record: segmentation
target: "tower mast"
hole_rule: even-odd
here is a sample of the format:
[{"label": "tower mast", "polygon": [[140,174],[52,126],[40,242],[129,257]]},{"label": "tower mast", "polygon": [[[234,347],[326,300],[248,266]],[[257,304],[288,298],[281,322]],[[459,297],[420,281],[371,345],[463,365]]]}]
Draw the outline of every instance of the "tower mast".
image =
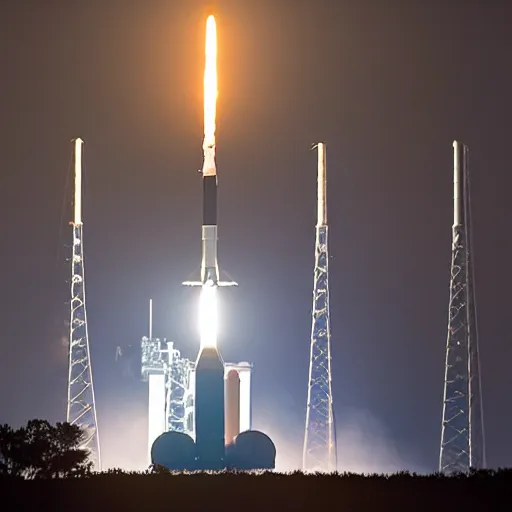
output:
[{"label": "tower mast", "polygon": [[75,149],[75,159],[74,220],[71,224],[73,228],[73,250],[71,262],[71,299],[69,349],[69,365],[67,411],[67,422],[80,426],[84,432],[81,448],[89,450],[90,458],[94,465],[95,470],[101,470],[101,464],[100,449],[92,374],[85,300],[85,289],[83,247],[83,229],[81,205],[82,197],[82,149],[83,141],[79,137],[74,141]]},{"label": "tower mast", "polygon": [[454,141],[454,219],[452,231],[452,253],[448,329],[446,352],[442,427],[439,464],[439,470],[446,473],[465,472],[472,468],[481,469],[486,467],[482,398],[473,266],[470,191],[470,183],[467,165],[468,148],[462,142]]},{"label": "tower mast", "polygon": [[326,175],[326,148],[324,143],[318,143],[318,193],[314,280],[313,305],[309,377],[306,421],[303,454],[303,470],[331,472],[337,470],[336,441],[332,399],[331,376],[331,360],[329,304],[328,256],[328,238],[326,188],[327,184]]}]

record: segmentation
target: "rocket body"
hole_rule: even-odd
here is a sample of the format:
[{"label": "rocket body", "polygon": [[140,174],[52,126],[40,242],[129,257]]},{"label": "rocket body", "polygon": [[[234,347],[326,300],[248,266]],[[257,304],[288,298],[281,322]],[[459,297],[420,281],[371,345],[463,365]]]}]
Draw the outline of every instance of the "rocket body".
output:
[{"label": "rocket body", "polygon": [[235,286],[238,284],[233,281],[219,281],[219,274],[218,258],[217,211],[217,192],[218,186],[215,153],[216,149],[214,144],[209,145],[205,144],[203,148],[204,153],[204,157],[202,173],[203,191],[202,246],[202,257],[199,281],[186,281],[182,284],[189,286]]},{"label": "rocket body", "polygon": [[203,161],[202,175],[203,187],[203,212],[202,235],[202,256],[200,276],[199,281],[185,281],[183,285],[194,286],[236,286],[237,282],[227,281],[220,282],[217,252],[217,181],[215,132],[216,128],[217,74],[217,45],[216,26],[214,16],[210,15],[207,20],[206,31],[205,54],[204,91],[204,118]]},{"label": "rocket body", "polygon": [[196,451],[198,467],[202,470],[222,470],[225,466],[225,441],[224,392],[224,364],[219,353],[215,347],[204,347],[200,352],[196,363],[195,380],[196,378],[195,412]]},{"label": "rocket body", "polygon": [[203,214],[202,237],[202,249],[201,284],[218,285],[219,278],[218,271],[217,248],[217,178],[215,156],[215,145],[204,146],[203,181]]}]

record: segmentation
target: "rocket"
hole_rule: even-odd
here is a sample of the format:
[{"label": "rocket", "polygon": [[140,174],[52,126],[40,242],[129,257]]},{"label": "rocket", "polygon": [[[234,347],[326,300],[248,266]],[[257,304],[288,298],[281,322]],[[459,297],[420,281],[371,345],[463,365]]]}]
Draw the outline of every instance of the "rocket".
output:
[{"label": "rocket", "polygon": [[216,144],[215,140],[217,85],[217,69],[216,65],[217,51],[216,28],[214,16],[209,16],[206,29],[204,88],[204,130],[203,153],[203,169],[199,171],[202,175],[203,188],[202,260],[201,264],[200,281],[185,281],[183,285],[194,286],[236,286],[237,282],[229,281],[220,281],[219,276],[217,249],[217,191]]},{"label": "rocket", "polygon": [[202,243],[201,283],[217,285],[219,282],[218,261],[217,256],[217,177],[215,155],[215,144],[205,145],[204,149],[204,160],[202,173],[203,189],[203,208]]},{"label": "rocket", "polygon": [[217,246],[218,237],[217,232],[217,190],[218,186],[215,156],[215,143],[204,147],[204,162],[202,172],[202,205],[203,209],[202,224],[202,255],[199,281],[186,281],[181,284],[188,286],[237,286],[237,283],[233,281],[221,281],[219,277],[219,272]]},{"label": "rocket", "polygon": [[218,237],[217,232],[217,190],[218,186],[215,156],[215,144],[211,144],[204,147],[204,160],[202,172],[202,204],[203,208],[202,227],[202,257],[199,281],[186,281],[181,284],[188,286],[237,286],[237,283],[233,281],[221,281],[219,277],[219,272],[217,246]]}]

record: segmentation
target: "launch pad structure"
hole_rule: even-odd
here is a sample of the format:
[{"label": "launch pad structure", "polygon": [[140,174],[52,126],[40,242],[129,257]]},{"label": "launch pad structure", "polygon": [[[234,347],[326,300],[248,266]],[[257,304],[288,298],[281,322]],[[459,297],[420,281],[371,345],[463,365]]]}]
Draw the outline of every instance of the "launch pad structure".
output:
[{"label": "launch pad structure", "polygon": [[337,470],[337,453],[331,381],[331,342],[329,294],[327,202],[326,157],[326,147],[324,143],[318,143],[317,214],[312,323],[310,345],[310,361],[305,432],[303,450],[303,471],[313,471],[332,472]]},{"label": "launch pad structure", "polygon": [[439,471],[446,473],[466,472],[470,469],[484,469],[486,465],[485,442],[478,336],[473,261],[470,180],[468,165],[468,147],[457,141],[453,142],[454,172],[454,218],[452,230],[452,252],[448,328],[446,352],[443,407],[440,450],[439,457]]},{"label": "launch pad structure", "polygon": [[101,471],[101,462],[99,436],[96,411],[89,341],[85,295],[85,278],[83,240],[82,203],[82,139],[78,138],[74,141],[75,150],[74,155],[75,178],[74,197],[74,219],[71,223],[73,230],[71,265],[71,290],[68,362],[67,408],[66,421],[82,428],[84,435],[80,448],[88,450],[95,470]]},{"label": "launch pad structure", "polygon": [[[152,300],[150,300],[149,336],[141,337],[141,379],[148,384],[148,464],[151,465],[151,450],[154,442],[163,432],[181,432],[196,440],[195,423],[195,362],[183,356],[174,342],[153,337],[152,328]],[[226,438],[233,438],[240,433],[251,430],[252,420],[251,388],[252,364],[247,362],[233,363],[225,362],[224,370],[226,407],[230,409],[230,414],[226,414],[226,419],[230,418],[226,425]],[[238,380],[233,384],[232,377],[235,373]]]}]

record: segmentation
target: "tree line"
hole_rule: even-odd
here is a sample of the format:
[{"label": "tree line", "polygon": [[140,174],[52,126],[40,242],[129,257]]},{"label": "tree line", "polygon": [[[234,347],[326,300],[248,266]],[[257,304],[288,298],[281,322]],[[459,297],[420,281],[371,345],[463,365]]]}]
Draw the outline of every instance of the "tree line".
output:
[{"label": "tree line", "polygon": [[10,476],[28,479],[36,479],[72,477],[82,477],[91,473],[93,463],[89,459],[90,455],[89,451],[81,448],[85,433],[79,426],[65,422],[52,425],[47,421],[35,419],[28,422],[26,426],[15,429],[6,424],[0,426],[0,476]]}]

